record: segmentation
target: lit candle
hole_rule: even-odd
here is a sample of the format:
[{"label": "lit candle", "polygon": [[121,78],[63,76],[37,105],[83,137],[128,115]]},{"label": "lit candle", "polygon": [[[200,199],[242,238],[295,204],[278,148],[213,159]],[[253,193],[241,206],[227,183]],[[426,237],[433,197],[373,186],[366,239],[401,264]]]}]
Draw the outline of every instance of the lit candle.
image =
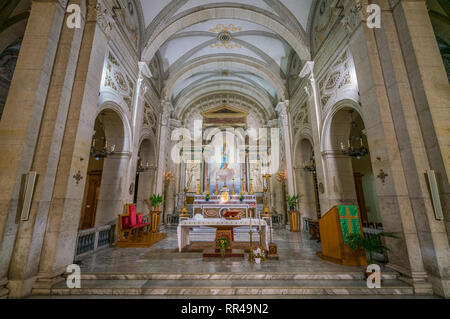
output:
[{"label": "lit candle", "polygon": [[96,140],[95,137],[92,141],[92,145],[94,148]]},{"label": "lit candle", "polygon": [[344,150],[344,143],[342,142],[340,143],[341,147],[341,150]]}]

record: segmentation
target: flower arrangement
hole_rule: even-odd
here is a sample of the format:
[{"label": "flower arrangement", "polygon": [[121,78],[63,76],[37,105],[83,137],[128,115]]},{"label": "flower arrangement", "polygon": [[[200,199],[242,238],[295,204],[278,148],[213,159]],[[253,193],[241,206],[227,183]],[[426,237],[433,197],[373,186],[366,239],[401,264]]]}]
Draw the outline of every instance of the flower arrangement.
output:
[{"label": "flower arrangement", "polygon": [[218,237],[216,241],[217,245],[220,247],[221,257],[224,258],[225,256],[225,252],[227,247],[230,242],[228,238],[226,237]]},{"label": "flower arrangement", "polygon": [[245,198],[244,195],[240,195],[239,200],[242,202],[244,199]]},{"label": "flower arrangement", "polygon": [[205,200],[208,201],[210,200],[210,194],[208,194],[205,196]]}]

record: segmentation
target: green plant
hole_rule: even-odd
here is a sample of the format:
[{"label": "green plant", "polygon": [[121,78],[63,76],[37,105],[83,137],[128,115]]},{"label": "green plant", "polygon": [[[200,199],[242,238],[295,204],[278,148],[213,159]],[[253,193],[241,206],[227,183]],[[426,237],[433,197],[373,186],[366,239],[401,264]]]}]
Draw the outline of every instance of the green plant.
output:
[{"label": "green plant", "polygon": [[385,233],[381,232],[383,233],[373,234],[369,236],[364,237],[359,234],[354,233],[350,234],[346,237],[345,244],[349,247],[354,251],[358,249],[364,249],[369,255],[369,264],[374,264],[373,253],[379,251],[383,249],[390,251],[391,250],[382,243],[381,237],[387,237],[399,239],[400,238],[394,234],[396,233]]},{"label": "green plant", "polygon": [[225,237],[218,237],[216,241],[218,246],[220,247],[221,255],[222,258],[226,257],[225,256],[226,247],[227,247],[229,243],[229,239]]},{"label": "green plant", "polygon": [[210,194],[207,194],[205,197],[205,198],[207,202],[210,198]]},{"label": "green plant", "polygon": [[156,207],[158,206],[164,201],[161,195],[157,194],[153,194],[150,198],[151,203],[152,201],[152,206]]},{"label": "green plant", "polygon": [[243,201],[245,199],[244,195],[240,195],[240,199],[239,197],[240,201]]},{"label": "green plant", "polygon": [[297,202],[299,198],[299,196],[297,195],[292,196],[292,197],[289,195],[286,196],[286,201],[290,208],[293,209],[294,209]]}]

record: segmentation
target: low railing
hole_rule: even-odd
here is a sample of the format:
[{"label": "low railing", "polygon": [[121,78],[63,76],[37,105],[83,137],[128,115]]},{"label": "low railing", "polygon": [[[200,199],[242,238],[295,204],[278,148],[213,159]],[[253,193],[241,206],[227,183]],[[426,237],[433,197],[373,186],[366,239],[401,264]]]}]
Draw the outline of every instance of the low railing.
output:
[{"label": "low railing", "polygon": [[112,228],[111,224],[98,227],[79,231],[77,238],[77,244],[75,254],[75,260],[81,257],[89,254],[104,248],[109,247],[112,242]]}]

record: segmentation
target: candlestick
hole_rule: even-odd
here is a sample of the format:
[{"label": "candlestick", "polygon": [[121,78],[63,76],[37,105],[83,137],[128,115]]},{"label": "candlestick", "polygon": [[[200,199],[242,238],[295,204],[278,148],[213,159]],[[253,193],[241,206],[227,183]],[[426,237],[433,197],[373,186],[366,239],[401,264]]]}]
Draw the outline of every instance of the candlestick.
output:
[{"label": "candlestick", "polygon": [[261,261],[262,261],[266,260],[264,259],[264,255],[265,251],[262,243],[262,229],[261,229],[258,231],[259,235],[259,245],[261,253],[260,257]]}]

